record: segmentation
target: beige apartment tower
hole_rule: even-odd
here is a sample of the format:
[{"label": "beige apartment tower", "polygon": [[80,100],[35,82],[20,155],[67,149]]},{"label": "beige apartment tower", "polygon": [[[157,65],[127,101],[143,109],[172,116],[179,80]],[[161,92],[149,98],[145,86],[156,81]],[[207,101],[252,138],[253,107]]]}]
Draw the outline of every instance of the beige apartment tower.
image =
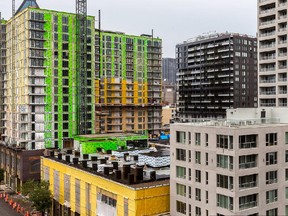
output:
[{"label": "beige apartment tower", "polygon": [[251,216],[288,216],[288,124],[281,123],[280,119],[274,117],[286,110],[264,110],[269,118],[243,120],[243,115],[258,116],[263,109],[255,109],[244,109],[230,110],[228,114],[238,116],[235,120],[211,121],[200,121],[192,123],[178,123],[171,125],[171,162],[170,201],[171,215],[176,216],[184,215],[191,216],[236,216],[240,215]]},{"label": "beige apartment tower", "polygon": [[258,99],[260,107],[287,107],[287,100],[288,96],[287,91],[287,41],[287,9],[288,7],[287,0],[258,0],[258,58],[259,56],[258,67],[259,72],[258,75],[258,82],[259,86]]}]

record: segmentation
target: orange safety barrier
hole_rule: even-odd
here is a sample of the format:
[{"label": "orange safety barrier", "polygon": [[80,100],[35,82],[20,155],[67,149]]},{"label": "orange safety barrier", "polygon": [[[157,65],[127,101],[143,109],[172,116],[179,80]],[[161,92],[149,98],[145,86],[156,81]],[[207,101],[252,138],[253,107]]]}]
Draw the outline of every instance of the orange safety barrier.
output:
[{"label": "orange safety barrier", "polygon": [[25,216],[30,216],[30,214],[27,210]]},{"label": "orange safety barrier", "polygon": [[21,209],[21,213],[23,213],[24,215],[25,211],[23,207],[22,206]]},{"label": "orange safety barrier", "polygon": [[10,196],[6,195],[5,200],[5,202],[8,202],[9,197]]},{"label": "orange safety barrier", "polygon": [[16,211],[20,213],[21,211],[21,207],[19,203],[16,210],[18,210]]},{"label": "orange safety barrier", "polygon": [[14,209],[16,209],[17,205],[16,201],[15,203],[14,201],[13,208]]},{"label": "orange safety barrier", "polygon": [[13,201],[14,200],[10,199],[9,204],[11,207],[13,205]]},{"label": "orange safety barrier", "polygon": [[0,197],[2,200],[3,195],[1,192]]}]

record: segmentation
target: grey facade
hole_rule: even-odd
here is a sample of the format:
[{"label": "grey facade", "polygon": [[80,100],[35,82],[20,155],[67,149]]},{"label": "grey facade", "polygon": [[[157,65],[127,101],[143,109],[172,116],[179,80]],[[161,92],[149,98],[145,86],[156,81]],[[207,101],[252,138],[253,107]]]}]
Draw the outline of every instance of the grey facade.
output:
[{"label": "grey facade", "polygon": [[197,118],[223,118],[226,114],[226,109],[230,108],[253,107],[257,107],[257,42],[256,38],[245,35],[225,33],[221,34],[216,34],[205,36],[200,36],[192,40],[190,40],[176,46],[177,66],[177,110],[178,118],[182,119]]},{"label": "grey facade", "polygon": [[177,71],[176,64],[176,59],[174,58],[163,58],[162,61],[162,77],[163,81],[168,83],[171,84],[176,84],[176,75]]}]

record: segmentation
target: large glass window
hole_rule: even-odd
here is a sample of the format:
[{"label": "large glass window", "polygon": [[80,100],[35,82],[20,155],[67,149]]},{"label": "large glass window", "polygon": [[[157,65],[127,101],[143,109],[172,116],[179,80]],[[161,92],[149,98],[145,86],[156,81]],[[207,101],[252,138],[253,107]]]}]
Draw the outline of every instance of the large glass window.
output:
[{"label": "large glass window", "polygon": [[240,149],[251,148],[256,148],[257,146],[257,135],[253,134],[254,135],[245,135],[239,136],[239,147]]},{"label": "large glass window", "polygon": [[201,171],[199,170],[195,170],[195,181],[201,183]]},{"label": "large glass window", "polygon": [[266,146],[270,146],[277,145],[277,133],[268,133],[270,134],[266,134]]},{"label": "large glass window", "polygon": [[199,133],[195,133],[195,145],[201,145],[201,134]]},{"label": "large glass window", "polygon": [[256,205],[257,207],[257,196],[259,195],[255,194],[250,195],[244,196],[239,198],[239,209],[242,210],[255,207]]},{"label": "large glass window", "polygon": [[274,209],[267,210],[266,212],[266,216],[278,216],[278,208],[274,208]]},{"label": "large glass window", "polygon": [[252,168],[257,166],[257,155],[255,154],[251,155],[249,155],[241,156],[239,158],[239,169],[245,169]]},{"label": "large glass window", "polygon": [[176,176],[177,178],[181,178],[185,179],[186,177],[186,168],[185,167],[177,166],[176,167]]},{"label": "large glass window", "polygon": [[277,170],[273,171],[266,172],[266,184],[270,184],[277,183],[278,179],[277,178]]},{"label": "large glass window", "polygon": [[217,206],[220,207],[231,210],[233,210],[233,198],[231,197],[226,196],[221,194],[217,194]]},{"label": "large glass window", "polygon": [[268,152],[270,153],[266,153],[266,165],[270,165],[277,164],[277,152]]},{"label": "large glass window", "polygon": [[224,169],[228,169],[232,170],[233,168],[233,158],[232,156],[222,155],[218,155],[217,153],[217,167],[224,168]]},{"label": "large glass window", "polygon": [[232,149],[233,149],[233,136],[223,135],[217,135],[217,148]]},{"label": "large glass window", "polygon": [[180,131],[176,131],[176,142],[179,143],[185,144],[186,138],[186,132]]},{"label": "large glass window", "polygon": [[201,164],[201,152],[199,151],[195,151],[195,163],[197,164]]},{"label": "large glass window", "polygon": [[180,195],[186,197],[186,186],[181,184],[177,183],[176,186],[177,195]]},{"label": "large glass window", "polygon": [[179,213],[185,214],[186,216],[186,203],[176,200],[176,211]]},{"label": "large glass window", "polygon": [[195,200],[200,201],[201,201],[201,189],[197,188],[195,188]]},{"label": "large glass window", "polygon": [[245,189],[255,187],[257,186],[257,176],[259,175],[255,174],[251,174],[253,175],[248,175],[239,177],[239,189]]},{"label": "large glass window", "polygon": [[233,177],[223,175],[217,174],[217,187],[219,187],[229,189],[233,189]]},{"label": "large glass window", "polygon": [[276,202],[278,199],[278,193],[276,188],[275,190],[271,190],[266,192],[266,201],[267,205],[269,203]]},{"label": "large glass window", "polygon": [[176,149],[176,160],[186,161],[186,150],[184,149]]}]

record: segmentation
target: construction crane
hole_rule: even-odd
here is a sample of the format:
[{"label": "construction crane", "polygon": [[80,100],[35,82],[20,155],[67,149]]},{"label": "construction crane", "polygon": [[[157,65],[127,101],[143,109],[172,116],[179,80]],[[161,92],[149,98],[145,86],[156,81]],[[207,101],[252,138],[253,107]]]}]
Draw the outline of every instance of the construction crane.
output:
[{"label": "construction crane", "polygon": [[15,0],[12,0],[12,16],[14,16],[16,11],[15,8]]},{"label": "construction crane", "polygon": [[77,108],[77,132],[80,136],[80,134],[87,134],[88,119],[87,117],[88,113],[87,96],[87,0],[76,0],[76,60],[76,79],[77,81],[76,86],[77,96],[76,94]]}]

